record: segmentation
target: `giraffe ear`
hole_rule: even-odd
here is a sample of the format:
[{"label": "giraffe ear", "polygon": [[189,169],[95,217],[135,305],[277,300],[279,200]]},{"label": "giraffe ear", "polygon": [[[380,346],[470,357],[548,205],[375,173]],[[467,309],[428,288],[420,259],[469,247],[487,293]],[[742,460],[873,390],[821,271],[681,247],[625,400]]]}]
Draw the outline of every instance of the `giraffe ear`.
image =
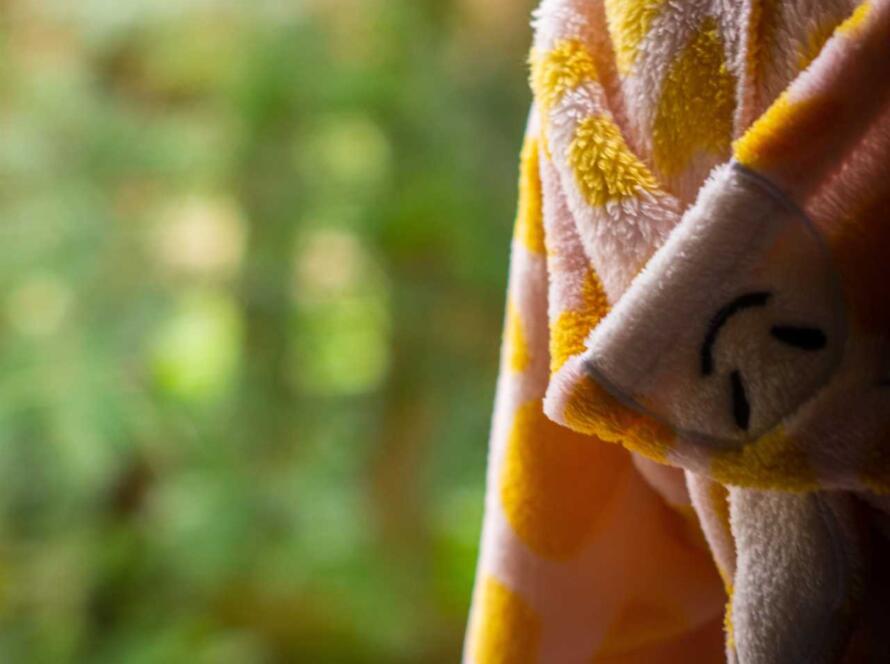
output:
[{"label": "giraffe ear", "polygon": [[606,392],[674,430],[680,459],[684,456],[683,446],[693,447],[697,459],[707,452],[738,448],[772,430],[827,383],[839,364],[846,335],[841,291],[827,249],[805,216],[756,174],[731,164],[718,170],[702,190],[697,202],[589,339],[582,370]]}]

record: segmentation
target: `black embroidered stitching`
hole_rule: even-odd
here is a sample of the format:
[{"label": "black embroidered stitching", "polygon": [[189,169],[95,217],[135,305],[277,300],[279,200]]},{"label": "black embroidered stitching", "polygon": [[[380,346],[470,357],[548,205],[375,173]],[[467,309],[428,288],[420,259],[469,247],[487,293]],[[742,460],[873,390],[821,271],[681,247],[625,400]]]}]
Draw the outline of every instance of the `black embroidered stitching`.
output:
[{"label": "black embroidered stitching", "polygon": [[747,431],[749,426],[751,410],[747,396],[745,386],[741,374],[738,370],[734,370],[730,376],[730,380],[732,395],[733,415],[736,425],[741,429]]},{"label": "black embroidered stitching", "polygon": [[[732,316],[748,308],[765,307],[773,295],[767,291],[754,291],[737,297],[719,309],[710,322],[700,351],[701,375],[708,376],[714,373],[714,364],[713,349],[722,328]],[[827,346],[827,336],[822,330],[814,327],[777,324],[771,327],[770,334],[781,343],[805,351],[819,351]],[[745,384],[740,371],[736,368],[730,375],[730,384],[733,419],[738,428],[747,431],[750,425],[751,407],[746,390]]]},{"label": "black embroidered stitching", "polygon": [[721,329],[731,317],[747,308],[765,306],[771,297],[771,293],[764,291],[749,293],[739,296],[723,307],[715,314],[710,323],[701,350],[701,373],[706,376],[711,375],[714,369],[713,354],[713,348]]},{"label": "black embroidered stitching", "polygon": [[775,325],[771,328],[770,332],[773,337],[784,344],[806,351],[815,351],[822,350],[827,345],[827,338],[824,332],[817,328],[803,327],[783,325]]}]

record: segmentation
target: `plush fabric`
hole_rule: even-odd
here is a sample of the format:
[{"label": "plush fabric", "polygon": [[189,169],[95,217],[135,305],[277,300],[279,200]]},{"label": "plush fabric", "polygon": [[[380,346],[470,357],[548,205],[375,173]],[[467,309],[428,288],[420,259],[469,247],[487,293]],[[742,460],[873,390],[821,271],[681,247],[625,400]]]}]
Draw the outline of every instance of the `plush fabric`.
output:
[{"label": "plush fabric", "polygon": [[486,514],[464,662],[738,662],[742,664],[887,661],[890,654],[890,585],[881,563],[890,533],[890,366],[887,257],[890,253],[890,0],[544,0],[536,14],[530,74],[534,99],[521,160],[519,209],[513,241],[504,339],[490,450]]}]

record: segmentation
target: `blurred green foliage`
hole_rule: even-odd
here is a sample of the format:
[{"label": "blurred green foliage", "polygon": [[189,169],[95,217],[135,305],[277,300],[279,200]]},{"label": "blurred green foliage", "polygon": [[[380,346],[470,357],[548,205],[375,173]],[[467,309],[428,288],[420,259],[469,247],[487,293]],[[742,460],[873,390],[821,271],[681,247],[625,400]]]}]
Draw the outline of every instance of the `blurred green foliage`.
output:
[{"label": "blurred green foliage", "polygon": [[496,372],[518,148],[527,102],[523,66],[530,0],[5,0],[0,3],[0,612],[0,662],[455,662],[459,656],[481,521],[485,449]]}]

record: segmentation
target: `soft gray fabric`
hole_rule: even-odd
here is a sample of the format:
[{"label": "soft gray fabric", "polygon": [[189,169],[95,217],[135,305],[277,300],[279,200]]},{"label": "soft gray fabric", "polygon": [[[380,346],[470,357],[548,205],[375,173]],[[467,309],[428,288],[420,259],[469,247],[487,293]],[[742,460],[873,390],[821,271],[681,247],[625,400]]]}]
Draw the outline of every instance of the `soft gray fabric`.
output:
[{"label": "soft gray fabric", "polygon": [[834,664],[843,661],[862,611],[867,544],[861,511],[851,494],[822,492],[802,495],[734,489],[730,495],[731,526],[738,546],[737,575],[732,609],[738,664]]}]

